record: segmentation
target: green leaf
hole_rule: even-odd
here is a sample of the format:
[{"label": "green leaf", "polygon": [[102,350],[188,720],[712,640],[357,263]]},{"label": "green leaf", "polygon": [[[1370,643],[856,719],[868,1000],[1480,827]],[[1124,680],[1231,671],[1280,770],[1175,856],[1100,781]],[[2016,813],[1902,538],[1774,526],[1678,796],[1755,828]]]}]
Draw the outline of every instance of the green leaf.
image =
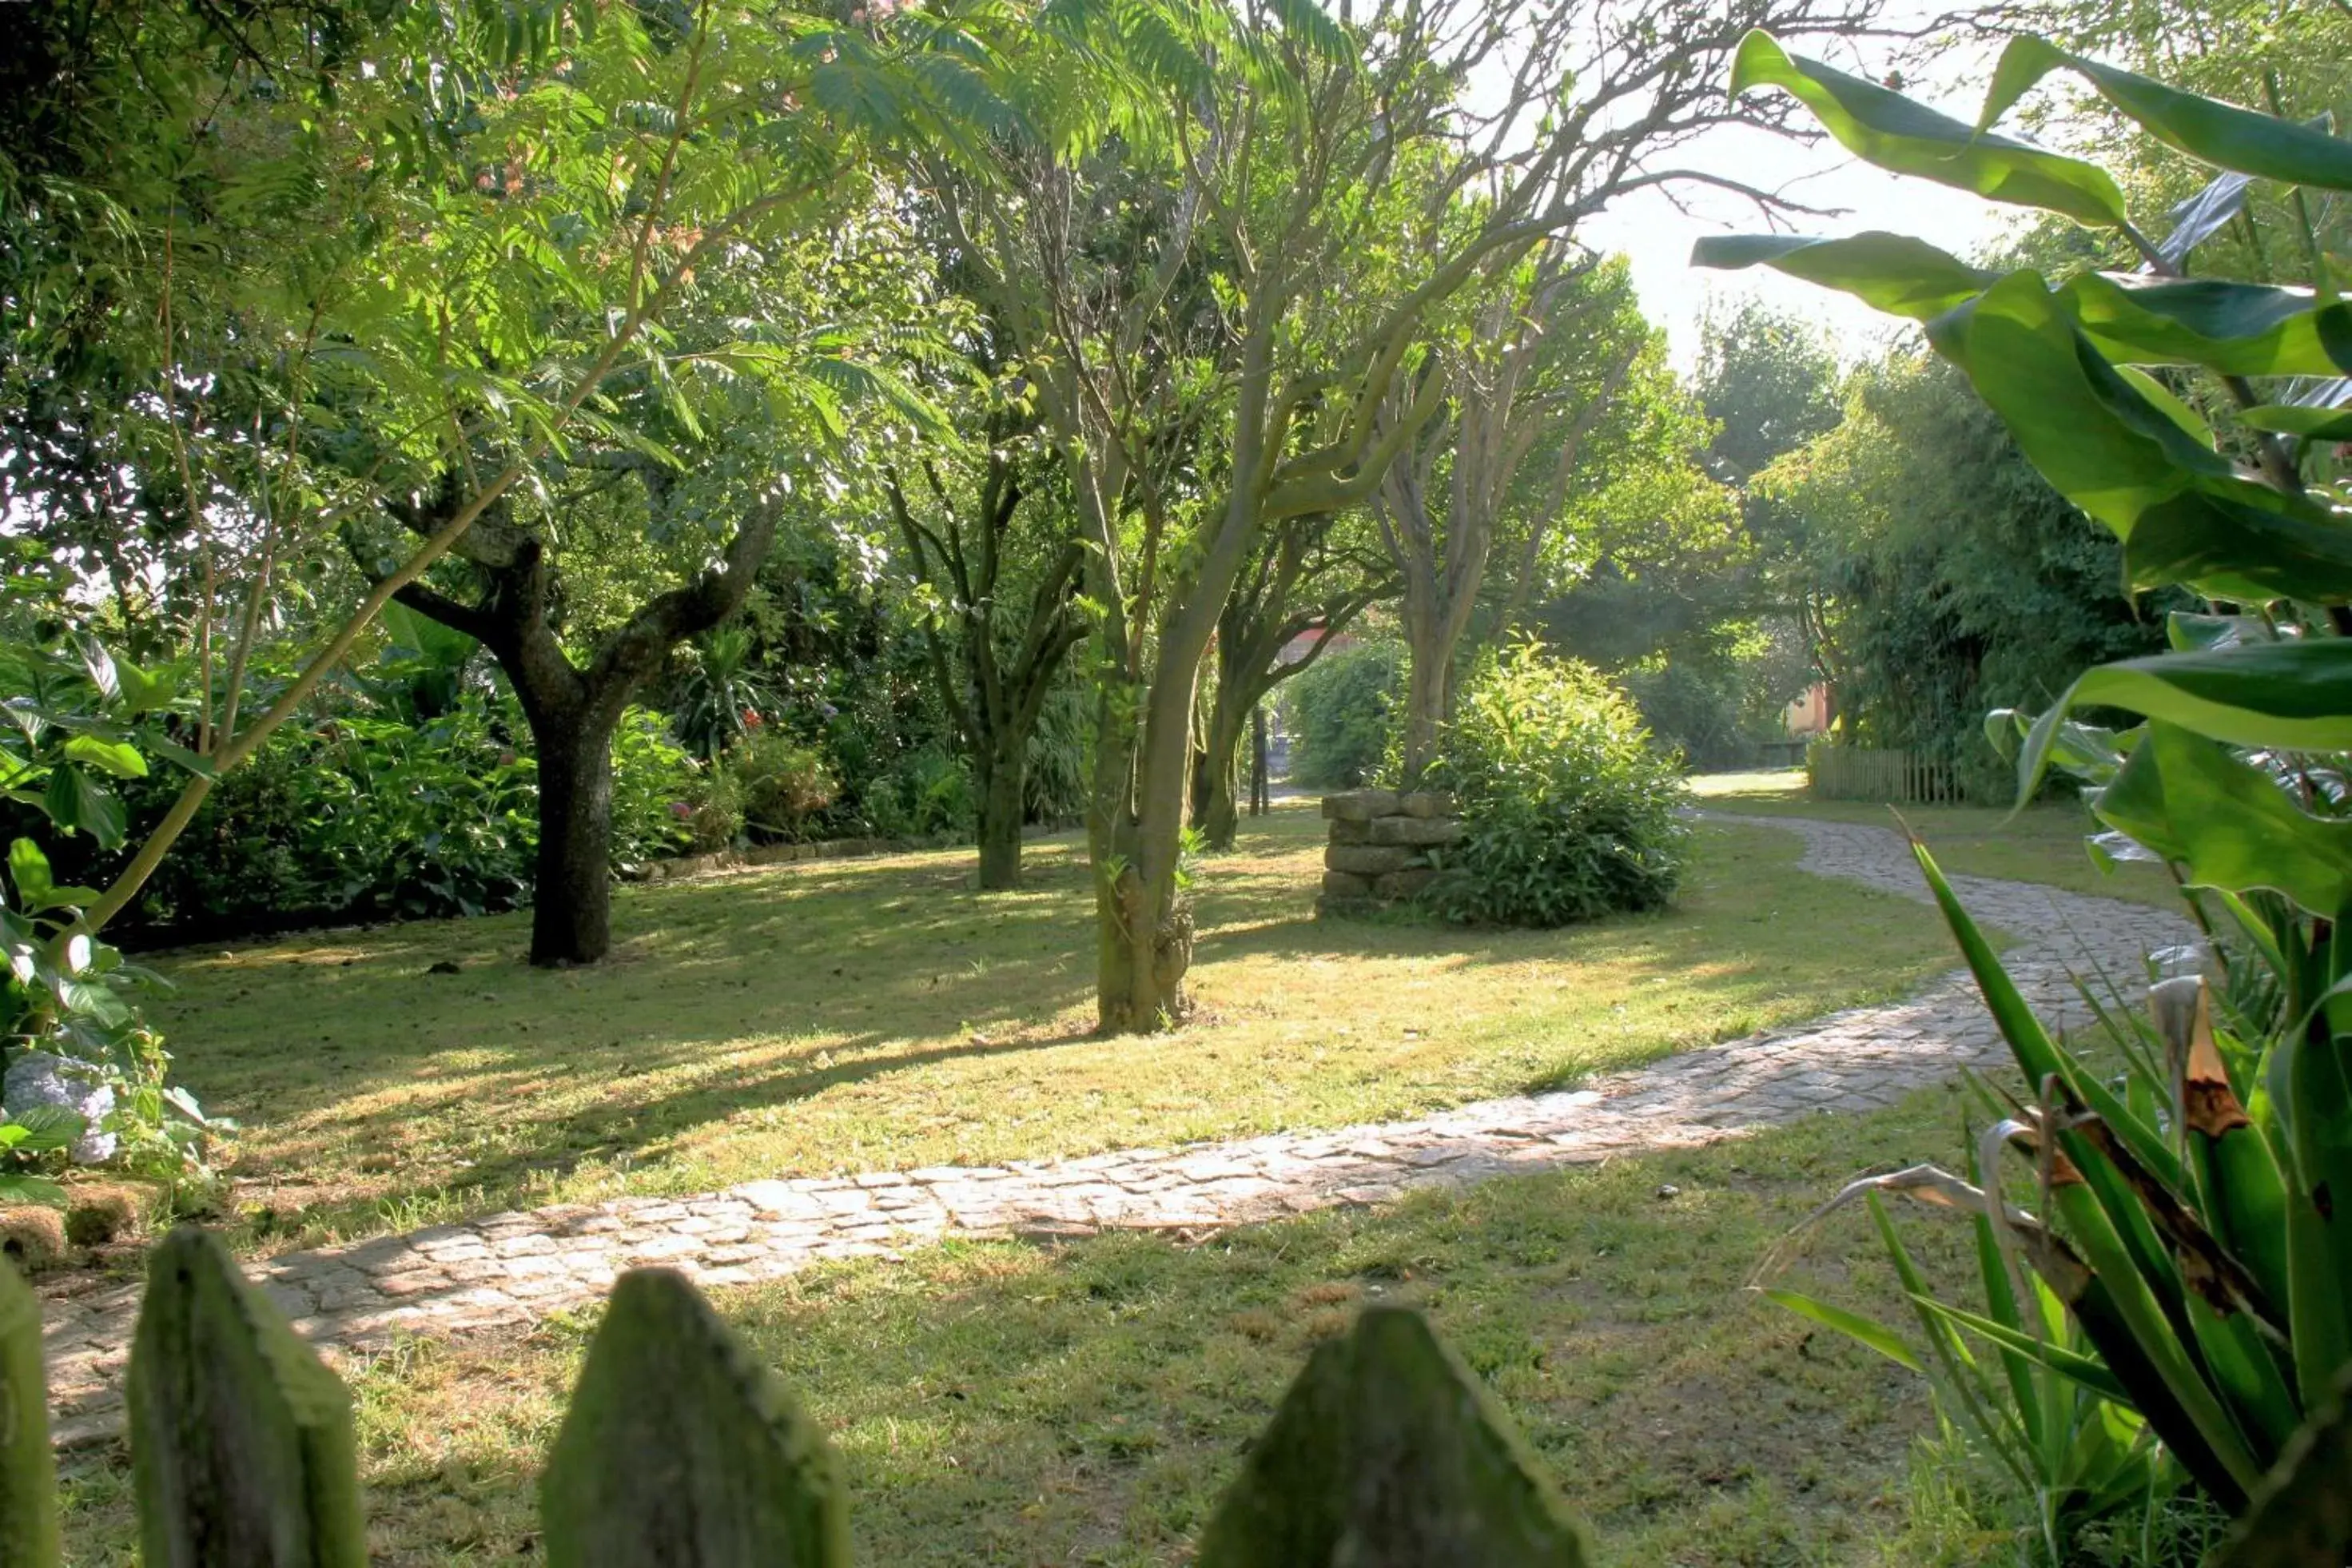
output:
[{"label": "green leaf", "polygon": [[1760,1292],[1766,1299],[1846,1336],[1914,1372],[1925,1373],[1925,1365],[1900,1336],[1885,1324],[1797,1291],[1780,1288],[1769,1288]]},{"label": "green leaf", "polygon": [[2352,370],[2352,304],[2320,301],[2310,289],[2207,279],[2159,280],[2135,274],[2088,273],[2072,279],[2058,291],[2100,352],[2121,363],[2199,364],[2237,375],[2340,375]]},{"label": "green leaf", "polygon": [[125,811],[120,800],[76,766],[61,763],[53,769],[41,800],[45,811],[58,827],[89,833],[102,848],[112,849],[120,845],[125,833]]},{"label": "green leaf", "polygon": [[2134,365],[2122,364],[2116,367],[2119,374],[2150,404],[2172,420],[2175,425],[2205,447],[2216,448],[2218,442],[2211,426],[2200,412],[2180,398],[2155,376]]},{"label": "green leaf", "polygon": [[2131,580],[2143,587],[2186,582],[2219,598],[2352,598],[2352,530],[2319,501],[2283,494],[2239,475],[2231,464],[2149,400],[2096,352],[2038,274],[2020,272],[1927,325],[1937,350],[1963,369],[1981,396],[1999,413],[2028,458],[2053,487],[2122,538]]},{"label": "green leaf", "polygon": [[2125,203],[2112,177],[2095,165],[1999,136],[1978,134],[1972,128],[1886,89],[1808,58],[1788,54],[1769,34],[1753,30],[1743,39],[1735,59],[1730,89],[1734,97],[1759,85],[1779,86],[1801,100],[1847,150],[1883,168],[1969,191],[2000,202],[2046,208],[2092,226],[2120,226],[2128,221]]},{"label": "green leaf", "polygon": [[67,1148],[81,1138],[89,1127],[85,1117],[69,1108],[55,1105],[35,1105],[9,1114],[8,1121],[0,1125],[0,1134],[6,1134],[5,1146],[12,1152],[21,1153],[48,1152]]},{"label": "green leaf", "polygon": [[2175,633],[2242,638],[2196,651],[2154,655],[2095,667],[2080,677],[2051,711],[2057,714],[2085,706],[2116,707],[2177,724],[2211,739],[2243,746],[2312,751],[2352,751],[2352,638],[2320,637],[2263,641],[2242,640],[2242,632],[2209,623],[2235,617],[2179,617],[2174,620]]},{"label": "green leaf", "polygon": [[55,886],[52,870],[47,857],[36,842],[20,837],[12,842],[8,855],[8,865],[11,881],[22,901],[28,907],[37,909],[42,906]]},{"label": "green leaf", "polygon": [[2136,1404],[2123,1384],[2097,1359],[2008,1326],[1994,1320],[1941,1301],[1924,1294],[1914,1294],[1913,1300],[1924,1310],[1969,1331],[2006,1352],[2013,1352],[2067,1378],[2093,1393],[2128,1407]]},{"label": "green leaf", "polygon": [[148,764],[136,747],[125,742],[102,740],[95,735],[77,735],[66,742],[62,749],[63,754],[77,761],[86,763],[119,778],[147,777]]},{"label": "green leaf", "polygon": [[2263,405],[2241,410],[2237,416],[2239,422],[2250,427],[2322,441],[2352,441],[2352,408],[2315,406],[2297,405]]},{"label": "green leaf", "polygon": [[2312,912],[2335,911],[2352,898],[2352,821],[2317,817],[2303,811],[2269,774],[2238,759],[2225,747],[2173,724],[2152,720],[2147,738],[2093,805],[2100,819],[2184,867],[2189,883],[2242,893],[2254,889],[2273,889]]},{"label": "green leaf", "polygon": [[2320,130],[2177,89],[2158,81],[2064,51],[2037,37],[2013,38],[2000,58],[1979,125],[1983,129],[1996,122],[2032,87],[2053,69],[2068,68],[2084,77],[2105,100],[2165,142],[2209,164],[2291,184],[2352,191],[2352,145]]},{"label": "green leaf", "polygon": [[1812,238],[1785,236],[1726,236],[1703,237],[1694,245],[1691,265],[1735,271],[1760,265],[1809,282],[1847,292],[1883,311],[1924,321],[1957,307],[1997,281],[2000,275],[1969,266],[1950,254],[1910,237],[1875,231],[1846,238]]},{"label": "green leaf", "polygon": [[[67,1201],[66,1189],[60,1184],[48,1179],[0,1172],[0,1205],[36,1205],[63,1207]],[[0,1268],[14,1267],[0,1262]]]},{"label": "green leaf", "polygon": [[176,680],[169,671],[150,672],[121,659],[116,659],[115,669],[122,698],[128,711],[133,716],[168,707],[176,694]]},{"label": "green leaf", "polygon": [[2344,1395],[2352,1383],[2339,1378],[2331,1398],[2296,1434],[2211,1562],[2213,1568],[2338,1568],[2352,1547],[2352,1413]]},{"label": "green leaf", "polygon": [[96,638],[84,636],[77,639],[85,671],[102,698],[110,701],[120,698],[121,689],[117,666],[110,652]]}]

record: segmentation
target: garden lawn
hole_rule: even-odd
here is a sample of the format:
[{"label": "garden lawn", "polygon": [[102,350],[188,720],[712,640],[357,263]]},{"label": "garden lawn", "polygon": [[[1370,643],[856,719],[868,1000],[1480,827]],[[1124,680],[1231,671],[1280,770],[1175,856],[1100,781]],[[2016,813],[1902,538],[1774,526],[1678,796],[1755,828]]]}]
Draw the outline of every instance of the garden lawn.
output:
[{"label": "garden lawn", "polygon": [[758,1177],[1033,1158],[1398,1118],[1470,1100],[1571,1083],[1589,1074],[1907,992],[1954,960],[1932,911],[1911,901],[1797,872],[1797,839],[1767,830],[1703,827],[1689,888],[1678,910],[1550,932],[1506,932],[1312,918],[1322,823],[1294,806],[1245,827],[1239,852],[1206,862],[1193,979],[1202,1016],[1166,1038],[1094,1039],[1090,898],[1081,847],[1066,841],[1032,846],[1028,890],[982,898],[968,890],[969,850],[799,865],[622,891],[613,959],[594,969],[542,973],[523,964],[527,914],[321,934],[160,958],[175,989],[156,1010],[187,1085],[244,1128],[233,1149],[245,1244],[269,1248],[418,1225],[467,1211],[636,1192],[700,1191]]},{"label": "garden lawn", "polygon": [[1701,807],[1749,815],[1801,816],[1897,828],[1908,823],[1948,872],[2034,882],[2082,893],[2180,910],[2182,896],[2168,874],[2153,863],[2126,863],[2106,870],[2092,861],[2083,841],[2101,827],[2078,803],[2043,802],[2014,815],[2005,808],[1944,805],[1891,805],[1851,801],[1811,800],[1803,769],[1695,775],[1688,783]]},{"label": "garden lawn", "polygon": [[[1867,1119],[1829,1115],[1743,1142],[1414,1196],[1380,1211],[1331,1211],[1188,1245],[1162,1235],[1115,1235],[1056,1247],[1014,1242],[931,1246],[898,1261],[831,1266],[713,1299],[804,1401],[846,1457],[859,1562],[912,1568],[937,1564],[1178,1563],[1307,1350],[1371,1300],[1417,1303],[1503,1403],[1614,1564],[1974,1564],[2017,1555],[1958,1456],[1914,1450],[1931,1425],[1922,1379],[1742,1289],[1761,1259],[1851,1173],[1952,1155],[1958,1136],[1956,1096],[1936,1089]],[[352,1369],[379,1563],[501,1563],[535,1560],[534,1481],[594,1319],[559,1318],[520,1338],[413,1343]],[[1910,1328],[1863,1214],[1828,1219],[1780,1279]],[[128,1561],[127,1467],[104,1456],[68,1462],[68,1531],[78,1564]],[[1954,1279],[1969,1234],[1952,1215],[1904,1207],[1895,1215],[1931,1275]]]}]

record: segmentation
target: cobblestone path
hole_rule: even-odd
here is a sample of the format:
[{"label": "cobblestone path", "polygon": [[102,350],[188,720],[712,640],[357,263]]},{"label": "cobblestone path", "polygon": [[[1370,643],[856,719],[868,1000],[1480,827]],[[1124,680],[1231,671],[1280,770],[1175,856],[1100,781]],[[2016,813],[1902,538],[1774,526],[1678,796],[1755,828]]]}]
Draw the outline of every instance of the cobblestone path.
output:
[{"label": "cobblestone path", "polygon": [[[1696,1144],[1820,1111],[1876,1109],[1969,1065],[2007,1059],[1964,974],[1955,972],[1915,997],[1691,1051],[1569,1091],[1484,1101],[1413,1121],[1163,1150],[1130,1150],[1069,1160],[756,1182],[704,1195],[557,1205],[283,1256],[249,1270],[314,1344],[366,1349],[405,1332],[450,1332],[516,1323],[597,1297],[630,1265],[664,1263],[710,1287],[772,1279],[818,1259],[876,1256],[941,1235],[1071,1237],[1111,1226],[1198,1231],[1336,1205],[1381,1203],[1410,1188]],[[1979,921],[2026,939],[2008,955],[2021,987],[2045,1017],[2082,1018],[2071,975],[2105,975],[2135,988],[2147,953],[2194,935],[2185,920],[2153,909],[2015,882],[1958,876],[1953,883]],[[100,1440],[116,1431],[137,1286],[105,1282],[44,1301],[47,1364],[61,1446]],[[1801,834],[1803,870],[1927,900],[1910,855],[1892,830],[1845,824],[1710,814],[1710,819]]]}]

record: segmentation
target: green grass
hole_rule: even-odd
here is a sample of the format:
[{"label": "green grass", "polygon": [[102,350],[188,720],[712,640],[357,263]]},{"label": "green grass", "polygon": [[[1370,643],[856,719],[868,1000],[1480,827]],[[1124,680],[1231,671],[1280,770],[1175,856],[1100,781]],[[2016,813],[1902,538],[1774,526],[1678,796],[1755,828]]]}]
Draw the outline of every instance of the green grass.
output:
[{"label": "green grass", "polygon": [[[2014,1557],[1968,1466],[1913,1459],[1930,1416],[1919,1378],[1743,1290],[1759,1259],[1849,1174],[1951,1153],[1958,1135],[1955,1097],[1934,1090],[1872,1118],[1826,1117],[1737,1143],[1415,1196],[1381,1211],[1328,1212],[1188,1245],[1159,1236],[1112,1236],[1053,1249],[1019,1243],[940,1245],[897,1262],[836,1266],[715,1298],[831,1433],[848,1462],[860,1561],[908,1568],[973,1563],[1177,1563],[1308,1349],[1370,1299],[1418,1303],[1504,1404],[1615,1564],[1975,1563]],[[375,1559],[386,1563],[511,1563],[534,1556],[532,1486],[593,1318],[581,1315],[503,1342],[415,1342],[355,1370]],[[1903,1321],[1864,1216],[1848,1212],[1811,1235],[1785,1278],[1832,1299]],[[123,1466],[111,1456],[68,1465],[78,1563],[122,1562],[129,1532]],[[1906,1209],[1897,1215],[1932,1271],[1948,1278],[1962,1262],[1967,1232],[1948,1215]]]},{"label": "green grass", "polygon": [[2179,910],[2181,894],[2161,868],[2147,863],[2123,864],[2108,871],[2092,861],[2082,841],[2100,827],[2082,806],[2073,802],[2042,804],[2014,814],[2004,808],[1939,805],[1890,806],[1867,803],[1811,799],[1803,769],[1697,775],[1689,782],[1702,806],[1751,815],[1800,816],[1895,827],[1899,817],[1918,833],[1946,871],[2025,881]]},{"label": "green grass", "polygon": [[185,1081],[211,1108],[243,1123],[232,1160],[249,1245],[278,1247],[421,1224],[453,1213],[635,1191],[693,1191],[762,1176],[1038,1157],[1395,1118],[1478,1098],[1536,1089],[1902,993],[1953,963],[1946,936],[1923,905],[1797,872],[1794,837],[1749,828],[1705,828],[1688,894],[1675,911],[1554,932],[1496,932],[1311,918],[1322,824],[1295,807],[1246,828],[1239,852],[1207,865],[1194,973],[1201,1018],[1164,1039],[1094,1038],[1089,900],[1081,848],[1066,841],[1033,847],[1028,890],[983,898],[968,891],[969,851],[802,865],[623,892],[613,960],[593,970],[541,973],[521,963],[527,916],[415,924],[161,958],[176,988],[156,1010]]}]

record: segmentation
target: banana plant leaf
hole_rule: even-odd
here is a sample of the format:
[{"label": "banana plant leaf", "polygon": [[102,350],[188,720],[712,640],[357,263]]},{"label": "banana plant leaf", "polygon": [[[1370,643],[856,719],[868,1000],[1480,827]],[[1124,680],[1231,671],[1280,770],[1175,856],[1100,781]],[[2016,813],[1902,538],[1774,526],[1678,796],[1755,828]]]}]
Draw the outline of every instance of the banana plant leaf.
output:
[{"label": "banana plant leaf", "polygon": [[2352,409],[2273,404],[2245,408],[2237,415],[2238,421],[2249,427],[2319,441],[2352,441]]},{"label": "banana plant leaf", "polygon": [[2118,363],[2195,364],[2238,375],[2339,375],[2352,371],[2352,305],[2320,300],[2308,289],[2210,279],[2160,280],[2132,274],[2085,273],[2070,279],[2060,291],[2095,347]]},{"label": "banana plant leaf", "polygon": [[2029,459],[2053,486],[2124,540],[2126,571],[2141,587],[2185,582],[2217,598],[2352,598],[2352,531],[2318,502],[2281,493],[2239,475],[2230,463],[2149,401],[2086,341],[2068,310],[2037,274],[2021,271],[1927,324],[1929,338],[2001,416]]},{"label": "banana plant leaf", "polygon": [[2000,275],[1973,267],[1938,248],[1910,237],[1874,231],[1843,239],[1768,235],[1707,237],[1694,244],[1692,265],[1732,271],[1762,265],[1801,280],[1843,291],[1885,312],[1924,321],[1962,304],[1997,281]]},{"label": "banana plant leaf", "polygon": [[1759,30],[1745,37],[1735,58],[1730,89],[1734,97],[1759,86],[1779,86],[1801,100],[1845,149],[1881,167],[1978,194],[1993,200],[2055,211],[2095,226],[2121,226],[2128,221],[2123,196],[2112,178],[2095,165],[2000,136],[1986,134],[1879,85],[1783,49],[1769,35]]},{"label": "banana plant leaf", "polygon": [[2211,165],[2294,184],[2352,191],[2352,144],[2326,133],[2324,130],[2223,103],[2064,51],[2040,37],[2026,36],[2012,39],[1999,62],[1979,125],[1989,130],[2032,88],[2053,70],[2069,69],[2082,76],[2110,104],[2173,147]]},{"label": "banana plant leaf", "polygon": [[2220,888],[2240,895],[2261,889],[2279,893],[2310,912],[2333,912],[2352,899],[2352,821],[2315,816],[2302,810],[2268,773],[2238,758],[2228,748],[2167,721],[2151,721],[2147,737],[2093,805],[2098,818],[2183,868],[2189,886]]},{"label": "banana plant leaf", "polygon": [[[2065,712],[2085,706],[2120,707],[2235,745],[2310,751],[2352,750],[2352,639],[2240,640],[2214,646],[2225,633],[2243,637],[2242,617],[2228,617],[2229,626],[2210,625],[2211,618],[2175,618],[2179,634],[2196,644],[2203,632],[2213,634],[2199,649],[2118,661],[2087,670],[2043,716],[2053,734]],[[2051,739],[2031,734],[2021,761],[2037,783]]]}]

